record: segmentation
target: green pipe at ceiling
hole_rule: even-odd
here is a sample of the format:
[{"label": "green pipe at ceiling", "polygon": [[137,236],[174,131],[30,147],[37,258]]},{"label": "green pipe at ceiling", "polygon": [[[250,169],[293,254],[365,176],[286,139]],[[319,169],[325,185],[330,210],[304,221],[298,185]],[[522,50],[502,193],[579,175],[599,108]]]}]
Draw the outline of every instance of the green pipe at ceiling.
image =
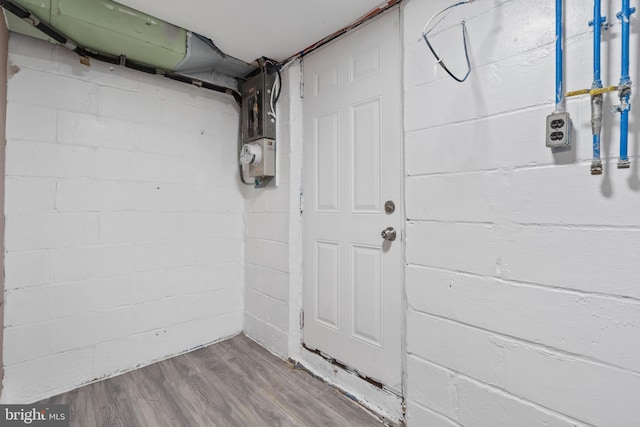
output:
[{"label": "green pipe at ceiling", "polygon": [[[110,0],[13,0],[19,5],[29,10],[42,21],[49,24],[70,39],[81,42],[84,47],[99,52],[118,56],[123,55],[143,64],[167,70],[175,70],[187,55],[187,31],[183,29]],[[12,14],[6,13],[8,27],[12,31],[48,40],[47,36]]]}]

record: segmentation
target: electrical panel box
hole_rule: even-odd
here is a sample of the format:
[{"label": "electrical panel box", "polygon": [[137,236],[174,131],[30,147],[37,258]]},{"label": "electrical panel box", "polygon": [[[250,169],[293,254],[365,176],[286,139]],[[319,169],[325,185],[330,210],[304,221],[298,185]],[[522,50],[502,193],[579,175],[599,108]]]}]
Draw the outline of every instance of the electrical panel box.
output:
[{"label": "electrical panel box", "polygon": [[277,185],[276,174],[276,115],[275,106],[280,82],[277,67],[264,68],[260,73],[252,77],[241,85],[242,104],[241,111],[241,121],[242,149],[240,153],[240,160],[243,176],[254,178],[255,186],[259,188],[274,184]]},{"label": "electrical panel box", "polygon": [[565,112],[555,112],[546,117],[546,146],[550,148],[566,148],[570,146],[570,138],[571,126],[569,113]]},{"label": "electrical panel box", "polygon": [[241,163],[247,166],[249,171],[249,176],[256,178],[266,178],[275,176],[276,151],[275,140],[266,138],[263,138],[252,142],[244,144],[241,154]]},{"label": "electrical panel box", "polygon": [[262,72],[251,78],[241,86],[242,102],[242,142],[246,143],[264,138],[276,139],[276,124],[275,111],[272,111],[272,92],[276,78],[276,73]]}]

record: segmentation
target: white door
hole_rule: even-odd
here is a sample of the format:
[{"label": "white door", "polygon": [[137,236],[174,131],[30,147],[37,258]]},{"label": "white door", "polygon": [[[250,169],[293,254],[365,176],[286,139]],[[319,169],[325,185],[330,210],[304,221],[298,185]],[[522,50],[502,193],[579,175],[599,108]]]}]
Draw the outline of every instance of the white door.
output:
[{"label": "white door", "polygon": [[[399,10],[394,10],[304,59],[304,308],[305,312],[304,341],[308,347],[315,349],[399,392],[401,384],[401,312],[403,272],[402,225],[401,91],[399,21]],[[392,226],[398,235],[395,241],[383,240],[380,232]],[[385,211],[386,201],[394,202],[396,208],[392,214]]]}]

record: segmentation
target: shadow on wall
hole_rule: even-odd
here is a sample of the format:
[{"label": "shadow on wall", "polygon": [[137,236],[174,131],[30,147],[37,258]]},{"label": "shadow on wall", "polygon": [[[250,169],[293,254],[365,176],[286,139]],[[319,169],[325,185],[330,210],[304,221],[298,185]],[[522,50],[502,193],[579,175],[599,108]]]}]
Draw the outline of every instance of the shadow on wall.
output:
[{"label": "shadow on wall", "polygon": [[[630,173],[627,181],[630,189],[635,192],[640,192],[640,166],[638,163],[640,160],[640,130],[638,112],[638,107],[633,108],[633,102],[630,116],[629,131],[629,157],[631,161],[631,166],[628,172],[623,169],[617,169],[617,163],[619,144],[618,132],[613,132],[613,129],[619,129],[619,114],[608,114],[608,106],[619,102],[617,92],[612,94],[605,105],[605,114],[603,118],[602,141],[602,152],[604,164],[601,187],[601,194],[608,199],[614,196],[614,189],[611,180],[611,174],[616,173]],[[580,141],[574,138],[572,143],[576,148]]]},{"label": "shadow on wall", "polygon": [[[639,133],[640,135],[640,128],[636,117],[635,120],[631,122],[629,127],[630,131],[630,157],[632,159],[631,166],[631,174],[628,179],[629,186],[632,190],[637,192],[640,191],[640,166],[638,163],[640,160],[640,154],[639,150],[640,146]],[[634,111],[638,111],[637,107]]]},{"label": "shadow on wall", "polygon": [[566,148],[555,148],[551,149],[553,154],[554,160],[555,165],[562,165],[575,164],[577,161],[578,139],[576,136],[576,131],[572,127],[570,140],[572,141],[570,147]]},{"label": "shadow on wall", "polygon": [[[632,160],[631,169],[632,173],[628,180],[629,186],[633,191],[640,192],[640,166],[638,163],[640,160],[640,113],[640,109],[637,104],[634,109],[633,107],[630,113],[630,122],[629,126],[630,132],[630,157]],[[632,34],[636,34],[640,33],[640,27],[632,24],[631,29]],[[635,70],[640,70],[640,55],[636,55],[636,63],[634,64]],[[638,92],[638,85],[636,85],[635,89],[636,95]],[[637,100],[639,96],[635,96],[635,100]],[[632,97],[632,106],[634,100]]]}]

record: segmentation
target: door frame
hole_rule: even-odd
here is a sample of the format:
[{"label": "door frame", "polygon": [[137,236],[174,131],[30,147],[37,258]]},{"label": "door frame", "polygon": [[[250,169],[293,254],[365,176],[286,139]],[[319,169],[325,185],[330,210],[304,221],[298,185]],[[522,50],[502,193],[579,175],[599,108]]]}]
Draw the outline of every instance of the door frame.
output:
[{"label": "door frame", "polygon": [[[376,19],[391,13],[399,14],[400,79],[399,84],[401,106],[400,115],[400,133],[399,137],[402,174],[401,179],[401,225],[399,231],[402,237],[401,296],[401,395],[375,386],[316,353],[305,348],[303,341],[303,232],[302,209],[304,209],[303,166],[303,113],[303,58],[294,61],[283,73],[289,96],[289,127],[284,137],[289,139],[290,151],[290,172],[289,271],[289,339],[288,351],[290,359],[300,363],[303,367],[338,389],[348,393],[362,405],[392,422],[404,420],[407,371],[407,332],[406,257],[406,183],[404,88],[404,3],[402,2],[362,25],[368,25]],[[347,37],[348,33],[340,37]]]}]

